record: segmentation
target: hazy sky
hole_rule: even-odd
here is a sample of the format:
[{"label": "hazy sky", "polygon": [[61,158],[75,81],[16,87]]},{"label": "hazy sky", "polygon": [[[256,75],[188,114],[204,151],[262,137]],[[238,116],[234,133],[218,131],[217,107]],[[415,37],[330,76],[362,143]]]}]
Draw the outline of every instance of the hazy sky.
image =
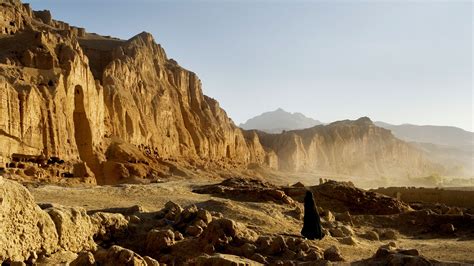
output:
[{"label": "hazy sky", "polygon": [[300,112],[324,122],[368,116],[373,119],[395,124],[404,123],[458,126],[473,132],[473,19],[473,5],[471,1],[448,1],[444,2],[422,1],[269,1],[208,1],[70,0],[31,0],[33,9],[50,9],[53,17],[87,29],[87,31],[127,39],[144,30],[153,34],[157,42],[163,45],[169,57],[177,60],[180,65],[197,73],[202,80],[204,93],[218,100],[229,115],[237,124],[263,112],[281,107],[287,111]]}]

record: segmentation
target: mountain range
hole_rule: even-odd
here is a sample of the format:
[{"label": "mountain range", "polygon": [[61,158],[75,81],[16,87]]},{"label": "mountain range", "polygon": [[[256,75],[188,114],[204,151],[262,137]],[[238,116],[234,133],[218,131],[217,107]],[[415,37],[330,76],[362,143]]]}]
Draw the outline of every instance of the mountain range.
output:
[{"label": "mountain range", "polygon": [[[446,126],[418,125],[407,124],[397,125],[393,125],[388,123],[377,121],[373,125],[390,130],[393,135],[399,139],[410,143],[418,149],[426,153],[433,161],[451,168],[449,172],[461,175],[474,175],[474,169],[473,165],[474,159],[474,133],[456,127]],[[269,133],[279,133],[283,130],[297,130],[305,128],[300,121],[313,121],[315,124],[307,123],[306,129],[322,123],[320,121],[307,117],[300,113],[289,113],[280,108],[274,111],[261,114],[250,119],[245,123],[239,125],[246,130],[250,128]]]}]

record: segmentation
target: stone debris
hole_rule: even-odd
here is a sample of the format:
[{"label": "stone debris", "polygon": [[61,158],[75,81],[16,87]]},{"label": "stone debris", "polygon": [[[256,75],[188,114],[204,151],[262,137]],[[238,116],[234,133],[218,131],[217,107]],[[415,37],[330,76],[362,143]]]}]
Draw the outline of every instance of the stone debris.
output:
[{"label": "stone debris", "polygon": [[193,192],[201,194],[210,194],[233,199],[236,200],[260,202],[266,202],[268,201],[280,204],[289,204],[296,205],[292,198],[287,195],[284,191],[279,189],[275,186],[267,182],[256,180],[240,178],[229,178],[218,184],[204,186],[193,190]]},{"label": "stone debris", "polygon": [[330,261],[335,261],[333,262],[340,261],[345,261],[338,247],[336,246],[332,246],[330,247],[324,251],[324,259]]}]

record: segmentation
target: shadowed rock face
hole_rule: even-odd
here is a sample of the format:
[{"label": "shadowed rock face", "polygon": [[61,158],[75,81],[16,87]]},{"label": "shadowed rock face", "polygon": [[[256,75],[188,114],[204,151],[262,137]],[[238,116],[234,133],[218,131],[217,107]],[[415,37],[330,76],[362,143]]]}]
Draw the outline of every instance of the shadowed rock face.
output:
[{"label": "shadowed rock face", "polygon": [[[393,137],[389,132],[374,126],[370,120],[344,121],[325,126],[273,135],[238,129],[215,99],[203,95],[201,83],[196,74],[181,67],[172,59],[167,58],[166,53],[150,34],[143,32],[126,41],[92,34],[63,22],[52,19],[48,11],[33,12],[29,6],[16,1],[3,1],[4,20],[0,22],[0,83],[0,163],[9,162],[12,153],[54,156],[66,161],[87,163],[100,184],[114,183],[121,178],[149,177],[155,164],[164,160],[187,163],[202,168],[234,168],[241,169],[256,165],[287,171],[322,171],[345,174],[402,176],[424,172],[431,174],[433,168],[418,151]],[[109,148],[117,143],[134,146],[136,156],[127,161],[115,159]],[[127,164],[144,164],[135,168]]]}]

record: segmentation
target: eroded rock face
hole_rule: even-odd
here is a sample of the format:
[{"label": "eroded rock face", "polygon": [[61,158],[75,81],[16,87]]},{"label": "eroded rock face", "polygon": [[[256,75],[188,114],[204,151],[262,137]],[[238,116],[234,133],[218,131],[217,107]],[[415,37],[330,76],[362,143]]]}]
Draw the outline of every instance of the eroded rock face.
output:
[{"label": "eroded rock face", "polygon": [[42,254],[50,254],[58,249],[58,235],[56,231],[55,225],[46,212],[42,211],[36,204],[32,196],[24,187],[15,182],[4,179],[0,175],[0,226],[1,230],[0,239],[0,261],[4,261],[8,259],[12,261],[26,261],[33,253]]},{"label": "eroded rock face", "polygon": [[269,134],[262,132],[258,132],[261,143],[265,148],[273,150],[278,157],[279,169],[290,171],[317,171],[364,176],[381,177],[379,176],[398,177],[406,176],[406,173],[416,173],[415,175],[429,174],[432,169],[442,170],[439,166],[434,165],[418,150],[406,143],[394,137],[389,130],[375,126],[369,118],[364,117],[354,121],[347,120],[335,122],[328,125],[322,125],[300,130],[294,130],[277,134]]},{"label": "eroded rock face", "polygon": [[137,147],[151,157],[156,158],[194,160],[202,164],[211,162],[218,166],[245,167],[249,162],[264,163],[266,155],[257,139],[245,138],[240,129],[235,126],[215,100],[203,95],[199,78],[193,73],[180,67],[174,60],[167,58],[165,53],[149,33],[142,33],[126,41],[86,34],[84,30],[72,27],[65,23],[53,20],[49,11],[32,12],[30,8],[16,1],[2,2],[2,8],[5,12],[5,38],[1,38],[0,69],[0,143],[4,148],[1,152],[2,160],[7,159],[14,153],[53,156],[66,160],[84,161],[99,179],[103,175],[102,170],[109,141],[105,137],[113,136]]},{"label": "eroded rock face", "polygon": [[96,249],[96,244],[93,239],[95,229],[91,220],[91,219],[83,208],[75,207],[53,206],[53,207],[46,209],[46,211],[52,219],[56,227],[56,231],[58,232],[58,243],[61,249],[76,252]]}]

